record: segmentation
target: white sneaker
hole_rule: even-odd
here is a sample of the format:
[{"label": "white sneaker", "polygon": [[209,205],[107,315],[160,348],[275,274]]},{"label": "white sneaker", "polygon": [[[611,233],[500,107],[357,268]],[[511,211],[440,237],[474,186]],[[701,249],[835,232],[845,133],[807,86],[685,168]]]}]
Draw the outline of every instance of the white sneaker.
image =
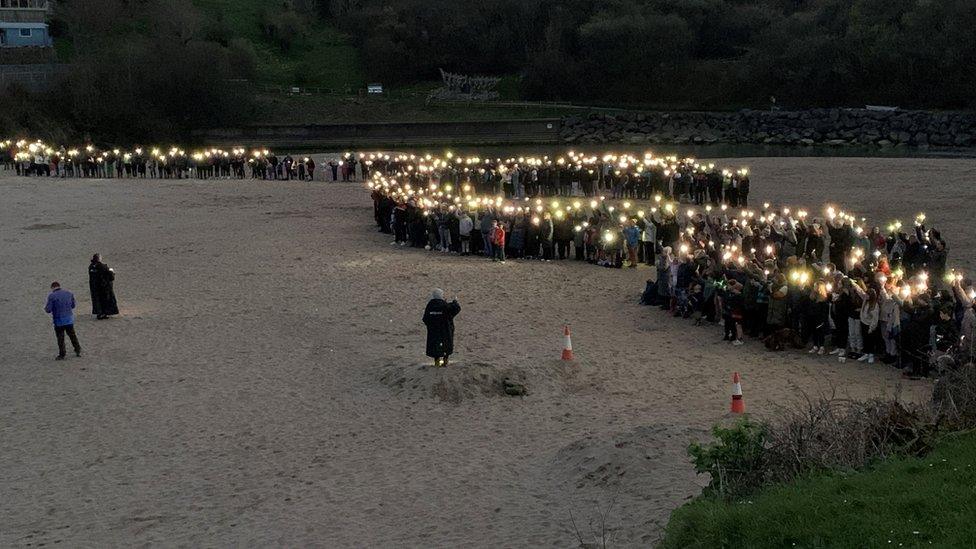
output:
[{"label": "white sneaker", "polygon": [[863,354],[856,360],[859,362],[864,362],[868,360],[869,359],[869,355],[867,354]]},{"label": "white sneaker", "polygon": [[824,355],[825,353],[825,348],[821,346],[817,354],[820,355]]},{"label": "white sneaker", "polygon": [[869,355],[868,356],[867,364],[874,364],[875,362],[875,358],[873,354]]},{"label": "white sneaker", "polygon": [[813,346],[808,352],[808,354],[814,354],[818,352],[819,348],[817,346]]},{"label": "white sneaker", "polygon": [[830,355],[840,355],[844,353],[844,349],[840,348],[837,348],[830,352]]}]

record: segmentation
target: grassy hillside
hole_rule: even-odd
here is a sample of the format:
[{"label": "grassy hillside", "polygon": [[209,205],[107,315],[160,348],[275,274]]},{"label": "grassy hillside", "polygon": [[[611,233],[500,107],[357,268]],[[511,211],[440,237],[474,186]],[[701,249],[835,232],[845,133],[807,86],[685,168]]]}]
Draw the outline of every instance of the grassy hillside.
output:
[{"label": "grassy hillside", "polygon": [[264,37],[261,28],[262,11],[271,4],[265,0],[193,0],[205,15],[223,23],[233,36],[247,39],[252,43],[258,55],[259,83],[286,87],[298,84],[296,74],[300,69],[308,78],[301,86],[328,88],[338,93],[354,92],[365,84],[357,51],[350,39],[325,22],[315,21],[311,23],[308,38],[289,52],[284,52]]},{"label": "grassy hillside", "polygon": [[793,484],[770,488],[746,501],[730,503],[714,499],[699,499],[674,511],[661,548],[716,547],[782,548],[856,547],[863,548],[918,547],[976,547],[976,437],[971,433],[946,439],[932,454],[920,459],[900,459],[887,461],[868,471],[845,475],[838,474],[807,479]]},{"label": "grassy hillside", "polygon": [[263,122],[285,124],[330,123],[405,122],[454,121],[473,121],[536,118],[559,118],[564,116],[584,114],[591,111],[557,106],[536,105],[476,104],[425,103],[426,93],[394,90],[381,96],[356,97],[317,94],[313,95],[261,94],[257,96],[256,117]]},{"label": "grassy hillside", "polygon": [[[316,20],[309,23],[310,31],[306,39],[286,52],[263,34],[262,27],[267,0],[193,0],[203,14],[229,38],[243,38],[253,45],[257,55],[258,72],[253,92],[256,102],[253,121],[265,123],[333,123],[364,122],[488,120],[516,118],[545,118],[579,114],[580,110],[555,105],[451,104],[428,104],[426,100],[429,91],[439,86],[440,82],[421,83],[408,86],[386,86],[384,95],[365,97],[361,93],[366,83],[358,50],[351,37],[340,32],[327,21]],[[498,89],[503,101],[519,101],[519,79],[511,75],[503,79]],[[313,93],[294,95],[284,92],[293,85]],[[304,74],[303,80],[295,76],[299,72]]]}]

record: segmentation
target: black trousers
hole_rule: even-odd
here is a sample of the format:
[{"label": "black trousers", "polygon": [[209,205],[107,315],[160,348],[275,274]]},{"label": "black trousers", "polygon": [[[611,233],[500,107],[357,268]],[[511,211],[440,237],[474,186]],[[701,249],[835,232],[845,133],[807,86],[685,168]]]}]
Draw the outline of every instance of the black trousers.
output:
[{"label": "black trousers", "polygon": [[73,347],[76,353],[81,351],[81,347],[79,342],[72,323],[72,325],[60,326],[55,326],[55,330],[59,351],[59,356],[62,357],[66,356],[65,334],[67,334],[71,341]]},{"label": "black trousers", "polygon": [[639,251],[641,252],[642,259],[645,264],[651,265],[655,265],[655,243],[647,241],[642,241],[640,245]]},{"label": "black trousers", "polygon": [[556,257],[561,260],[568,258],[569,254],[569,241],[561,240],[555,241],[556,249]]},{"label": "black trousers", "polygon": [[549,241],[543,241],[542,245],[543,259],[548,260],[552,260],[554,255],[554,247],[553,242]]}]

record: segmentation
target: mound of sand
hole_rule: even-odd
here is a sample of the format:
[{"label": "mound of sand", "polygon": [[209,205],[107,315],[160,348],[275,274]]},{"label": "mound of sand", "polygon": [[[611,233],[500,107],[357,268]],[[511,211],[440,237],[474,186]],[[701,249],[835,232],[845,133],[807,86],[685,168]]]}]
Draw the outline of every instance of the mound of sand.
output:
[{"label": "mound of sand", "polygon": [[395,394],[411,398],[424,398],[433,397],[445,402],[457,403],[477,397],[522,396],[527,392],[525,374],[513,367],[501,367],[491,364],[476,362],[453,363],[446,367],[436,367],[431,364],[411,364],[405,365],[389,364],[382,370],[380,381],[392,388]]},{"label": "mound of sand", "polygon": [[433,397],[445,402],[456,403],[478,397],[513,396],[524,396],[528,394],[560,395],[568,394],[598,393],[603,389],[587,365],[559,360],[546,360],[519,364],[499,364],[471,361],[452,362],[448,367],[436,367],[429,363],[414,363],[408,364],[388,363],[380,370],[379,381],[392,388],[395,394],[415,400]]}]

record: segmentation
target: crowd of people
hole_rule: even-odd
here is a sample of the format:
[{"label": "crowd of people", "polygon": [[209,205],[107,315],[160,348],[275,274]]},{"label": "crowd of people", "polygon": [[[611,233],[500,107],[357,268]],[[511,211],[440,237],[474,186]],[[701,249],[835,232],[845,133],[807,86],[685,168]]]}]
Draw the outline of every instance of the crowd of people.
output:
[{"label": "crowd of people", "polygon": [[[820,217],[803,210],[769,205],[750,209],[750,176],[747,168],[721,168],[689,158],[620,154],[590,155],[571,152],[560,156],[491,158],[350,152],[322,160],[334,181],[367,180],[372,193],[375,220],[381,231],[393,235],[393,244],[462,255],[480,255],[501,263],[509,259],[574,260],[611,268],[651,266],[657,274],[646,286],[641,302],[695,322],[720,324],[730,345],[742,345],[745,337],[759,337],[770,349],[807,348],[811,354],[898,365],[910,376],[926,376],[934,366],[972,359],[976,329],[976,291],[972,279],[947,266],[948,244],[920,213],[909,228],[896,220],[883,229],[838,208],[828,206]],[[0,141],[0,165],[24,176],[111,178],[201,178],[314,179],[317,165],[308,157],[278,156],[265,149],[207,149],[189,153],[180,148],[101,149],[89,144],[71,149],[24,141]]]},{"label": "crowd of people", "polygon": [[[750,210],[741,189],[748,170],[720,170],[721,185],[704,184],[704,198],[692,184],[690,193],[681,180],[694,181],[716,170],[689,159],[605,155],[592,161],[613,163],[610,187],[630,176],[653,182],[649,194],[636,190],[586,198],[587,186],[571,185],[569,195],[557,186],[529,186],[524,195],[516,182],[511,189],[488,186],[489,195],[480,194],[477,181],[486,181],[480,158],[398,156],[377,166],[369,183],[374,204],[374,217],[381,231],[393,235],[393,244],[464,255],[480,255],[499,261],[514,258],[550,260],[572,259],[615,268],[649,265],[657,272],[645,289],[641,302],[659,307],[673,316],[722,325],[725,340],[738,347],[747,336],[761,338],[769,349],[806,348],[810,354],[900,366],[909,377],[929,375],[933,367],[972,360],[976,325],[976,291],[972,279],[947,266],[948,244],[939,230],[929,226],[921,213],[908,228],[894,221],[883,229],[836,207],[827,207],[821,216],[811,216],[804,210],[769,205]],[[589,171],[590,159],[571,154],[554,160],[522,158],[490,161],[495,173],[530,173],[521,166],[556,165],[574,172]],[[597,183],[592,189],[606,189],[606,183]]]},{"label": "crowd of people", "polygon": [[613,199],[649,200],[657,195],[697,205],[749,206],[750,180],[748,169],[720,169],[712,163],[705,164],[675,157],[636,156],[625,154],[587,155],[570,151],[565,155],[552,158],[548,156],[508,158],[461,157],[449,153],[443,158],[426,155],[374,155],[375,173],[397,173],[400,182],[418,189],[429,188],[432,183],[444,189],[449,185],[460,190],[463,186],[466,194],[522,200],[538,197],[603,196]]},{"label": "crowd of people", "polygon": [[367,178],[375,155],[355,155],[348,153],[340,156],[323,158],[319,166],[310,156],[278,155],[264,148],[235,147],[230,149],[210,148],[190,152],[180,147],[149,147],[135,146],[131,148],[99,147],[89,143],[77,147],[55,146],[39,140],[0,140],[0,167],[22,176],[44,177],[112,179],[133,178],[156,179],[210,179],[315,180],[318,166],[327,168],[321,178],[333,181],[348,181]]}]

